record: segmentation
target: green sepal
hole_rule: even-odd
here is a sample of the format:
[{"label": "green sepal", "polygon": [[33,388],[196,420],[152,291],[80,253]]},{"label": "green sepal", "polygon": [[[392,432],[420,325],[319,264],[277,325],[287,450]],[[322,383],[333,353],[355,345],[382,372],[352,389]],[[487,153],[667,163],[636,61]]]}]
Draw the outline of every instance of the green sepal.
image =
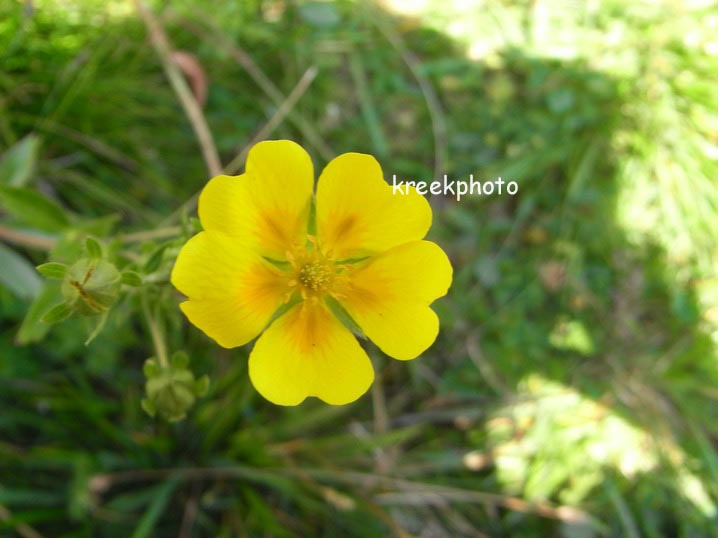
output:
[{"label": "green sepal", "polygon": [[47,312],[42,316],[41,321],[45,323],[51,324],[58,323],[68,318],[72,314],[73,310],[68,304],[63,302],[53,307]]},{"label": "green sepal", "polygon": [[133,271],[129,270],[124,270],[121,274],[121,279],[122,283],[129,286],[136,287],[142,286],[143,280],[141,276],[137,273]]},{"label": "green sepal", "polygon": [[145,376],[149,379],[155,377],[159,374],[160,368],[155,359],[154,358],[150,358],[145,361],[143,368],[143,372]]},{"label": "green sepal", "polygon": [[154,405],[151,400],[145,398],[141,400],[141,406],[146,413],[151,417],[155,417],[156,413],[156,409]]},{"label": "green sepal", "polygon": [[189,358],[186,352],[182,351],[178,351],[173,354],[171,361],[171,368],[177,370],[181,370],[186,369],[189,364]]},{"label": "green sepal", "polygon": [[49,262],[37,266],[36,269],[40,274],[47,278],[54,279],[64,279],[67,273],[68,266],[64,264],[55,262]]},{"label": "green sepal", "polygon": [[91,237],[87,237],[85,241],[85,248],[89,257],[93,259],[100,259],[103,255],[103,251],[101,246],[98,241]]},{"label": "green sepal", "polygon": [[88,336],[84,343],[87,347],[100,333],[104,328],[106,324],[107,320],[109,316],[109,310],[105,310],[101,315],[97,321],[95,326],[91,333]]},{"label": "green sepal", "polygon": [[329,296],[324,300],[331,311],[342,323],[346,327],[359,338],[363,339],[367,339],[367,338],[363,331],[359,326],[339,302],[331,296]]}]

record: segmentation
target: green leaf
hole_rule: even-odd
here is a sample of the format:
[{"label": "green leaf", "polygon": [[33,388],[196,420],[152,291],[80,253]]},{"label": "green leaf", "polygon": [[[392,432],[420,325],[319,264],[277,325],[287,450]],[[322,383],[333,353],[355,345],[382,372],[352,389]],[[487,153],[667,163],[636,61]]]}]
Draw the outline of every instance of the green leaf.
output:
[{"label": "green leaf", "polygon": [[159,520],[172,497],[172,495],[179,483],[179,478],[170,478],[167,481],[155,488],[155,492],[152,497],[153,499],[150,505],[132,534],[132,538],[147,538],[155,535],[152,531]]},{"label": "green leaf", "polygon": [[19,221],[29,226],[46,231],[56,232],[67,227],[69,223],[69,219],[63,209],[55,203],[31,188],[20,187],[0,186],[0,202],[5,210]]},{"label": "green leaf", "polygon": [[45,323],[50,324],[58,323],[65,320],[71,315],[73,310],[70,306],[65,303],[60,303],[49,310],[46,314],[42,316],[41,321]]},{"label": "green leaf", "polygon": [[16,295],[21,298],[26,299],[34,299],[38,294],[42,286],[42,280],[38,275],[34,266],[23,257],[12,249],[0,243],[0,283],[6,287]]},{"label": "green leaf", "polygon": [[83,216],[83,220],[73,224],[73,228],[86,233],[101,237],[105,237],[110,235],[113,228],[121,218],[119,214],[111,214],[101,217],[89,219]]},{"label": "green leaf", "polygon": [[137,273],[133,271],[129,270],[124,270],[121,274],[122,283],[130,286],[137,287],[142,286],[143,280],[141,276]]},{"label": "green leaf", "polygon": [[98,259],[102,258],[103,252],[101,245],[98,241],[91,237],[87,237],[85,241],[85,247],[89,257],[94,259]]},{"label": "green leaf", "polygon": [[150,274],[156,271],[160,267],[163,257],[164,252],[167,246],[168,245],[164,244],[154,251],[145,264],[143,268],[145,274]]},{"label": "green leaf", "polygon": [[195,381],[195,389],[194,391],[196,396],[201,397],[207,394],[209,387],[210,381],[209,376],[205,375]]},{"label": "green leaf", "polygon": [[8,487],[4,485],[0,490],[0,505],[11,505],[27,507],[34,507],[53,506],[64,501],[60,492],[52,492],[41,489],[36,489],[12,487]]},{"label": "green leaf", "polygon": [[593,354],[596,348],[591,334],[583,323],[577,320],[571,320],[569,321],[560,321],[554,328],[549,337],[549,341],[554,348],[569,351],[575,351],[585,356]]},{"label": "green leaf", "polygon": [[189,220],[189,224],[191,228],[191,233],[198,233],[204,230],[199,219],[195,217],[191,217]]},{"label": "green leaf", "polygon": [[68,267],[64,264],[55,262],[47,262],[49,263],[42,264],[36,267],[37,271],[42,275],[47,278],[54,279],[63,279],[67,272]]},{"label": "green leaf", "polygon": [[43,314],[49,310],[51,306],[58,303],[62,298],[59,287],[56,282],[46,281],[44,286],[31,304],[20,327],[16,336],[16,341],[18,345],[25,345],[39,341],[46,335],[51,326],[41,321]]},{"label": "green leaf", "polygon": [[155,377],[159,374],[160,368],[157,362],[154,358],[151,358],[146,360],[143,366],[143,371],[146,377],[149,378]]},{"label": "green leaf", "polygon": [[340,16],[335,5],[326,2],[312,1],[311,2],[303,3],[299,6],[299,13],[301,18],[312,26],[319,27],[332,27],[337,25],[340,21]]},{"label": "green leaf", "polygon": [[35,169],[39,144],[39,140],[36,136],[31,134],[22,139],[5,152],[0,161],[0,185],[6,185],[18,187],[26,185],[32,177]]},{"label": "green leaf", "polygon": [[73,520],[79,521],[89,513],[93,506],[93,497],[92,488],[90,482],[94,474],[93,458],[88,454],[84,452],[79,452],[73,457],[72,475],[67,492],[67,497],[68,513]]}]

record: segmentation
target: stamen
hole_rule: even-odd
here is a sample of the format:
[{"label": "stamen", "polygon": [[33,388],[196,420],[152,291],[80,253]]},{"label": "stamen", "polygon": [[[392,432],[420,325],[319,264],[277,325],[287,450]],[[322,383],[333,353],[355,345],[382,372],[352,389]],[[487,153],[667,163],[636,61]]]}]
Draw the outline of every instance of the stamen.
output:
[{"label": "stamen", "polygon": [[287,259],[291,263],[292,271],[288,276],[287,285],[294,292],[298,292],[302,299],[309,300],[319,300],[327,294],[331,294],[334,290],[335,281],[341,272],[341,268],[335,265],[333,260],[326,257],[319,246],[316,236],[312,235],[307,235],[302,249],[298,248],[286,253]]},{"label": "stamen", "polygon": [[307,263],[301,267],[298,277],[302,285],[311,290],[316,292],[324,288],[329,281],[331,276],[326,265],[322,263]]}]

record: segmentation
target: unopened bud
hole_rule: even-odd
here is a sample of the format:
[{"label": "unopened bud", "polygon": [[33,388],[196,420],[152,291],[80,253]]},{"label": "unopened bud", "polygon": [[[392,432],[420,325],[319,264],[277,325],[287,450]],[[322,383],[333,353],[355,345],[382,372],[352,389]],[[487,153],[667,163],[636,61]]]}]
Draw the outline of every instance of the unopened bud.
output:
[{"label": "unopened bud", "polygon": [[81,315],[90,316],[105,312],[115,301],[118,297],[121,285],[121,275],[115,266],[109,262],[101,259],[83,258],[78,261],[67,270],[62,286],[62,293],[68,306]]},{"label": "unopened bud", "polygon": [[188,360],[184,353],[178,352],[173,358],[170,366],[164,367],[159,364],[153,359],[149,359],[145,362],[144,371],[147,377],[146,386],[146,397],[142,402],[142,407],[151,416],[158,414],[170,422],[174,422],[184,419],[188,410],[193,406],[196,398],[206,394],[209,383],[207,376],[196,379],[193,373],[187,368]]}]

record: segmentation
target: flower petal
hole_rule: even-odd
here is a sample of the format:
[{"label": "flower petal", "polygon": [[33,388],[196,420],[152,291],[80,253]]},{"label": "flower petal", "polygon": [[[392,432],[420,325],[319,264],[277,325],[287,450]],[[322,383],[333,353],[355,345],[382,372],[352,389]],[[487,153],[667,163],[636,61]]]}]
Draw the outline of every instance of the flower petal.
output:
[{"label": "flower petal", "polygon": [[292,245],[305,240],[314,181],[312,161],[305,150],[296,143],[286,140],[263,141],[252,147],[248,155],[245,174],[238,176],[217,176],[207,184],[200,195],[198,210],[200,220],[205,230],[216,230],[241,239],[254,247],[263,255],[276,259],[283,259]]},{"label": "flower petal", "polygon": [[337,259],[355,258],[377,253],[406,242],[423,239],[431,224],[431,209],[426,199],[413,189],[407,194],[393,192],[393,188],[386,183],[379,163],[370,155],[355,153],[346,153],[332,160],[323,171],[318,181],[316,200],[317,235],[324,250]]},{"label": "flower petal", "polygon": [[356,339],[333,315],[324,304],[305,302],[294,307],[276,320],[257,341],[249,359],[249,374],[253,384],[260,394],[273,403],[281,405],[298,405],[308,396],[315,396],[329,404],[340,405],[352,402],[366,392],[374,377],[371,361]]},{"label": "flower petal", "polygon": [[227,348],[243,345],[258,335],[284,301],[288,288],[285,275],[252,250],[241,244],[237,239],[216,231],[204,231],[192,237],[181,249],[171,275],[171,283],[190,299],[179,306],[190,321],[222,346]]},{"label": "flower petal", "polygon": [[428,304],[447,293],[452,279],[452,267],[446,255],[437,244],[427,241],[417,241],[401,245],[372,258],[352,271],[348,276],[346,288],[339,298],[347,312],[370,339],[389,356],[403,360],[413,359],[428,348],[434,341],[438,333],[439,320]]}]

